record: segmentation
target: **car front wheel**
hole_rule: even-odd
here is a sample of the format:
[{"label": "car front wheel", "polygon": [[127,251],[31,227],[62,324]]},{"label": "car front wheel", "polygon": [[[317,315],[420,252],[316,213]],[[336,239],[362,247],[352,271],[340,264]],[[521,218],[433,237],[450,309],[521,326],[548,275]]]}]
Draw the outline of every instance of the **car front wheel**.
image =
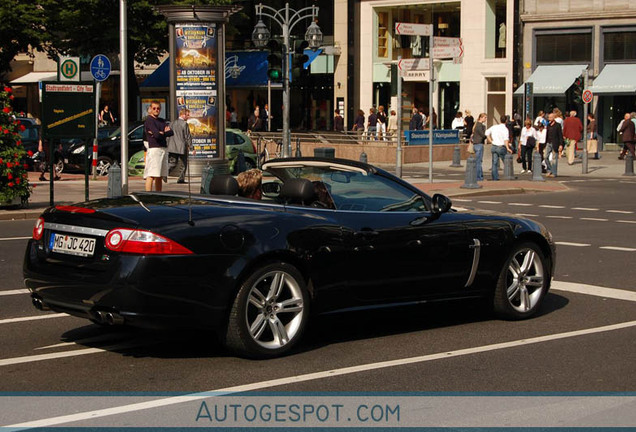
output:
[{"label": "car front wheel", "polygon": [[96,169],[97,175],[102,176],[107,176],[109,172],[110,168],[112,164],[112,160],[109,158],[104,156],[100,156],[97,160]]},{"label": "car front wheel", "polygon": [[229,318],[225,340],[227,347],[240,355],[252,358],[272,358],[287,352],[300,339],[308,319],[308,296],[303,277],[295,267],[285,263],[274,263],[262,267],[253,273],[241,286],[232,307]]},{"label": "car front wheel", "polygon": [[548,289],[550,278],[548,262],[544,255],[536,244],[528,242],[516,245],[511,252],[501,271],[495,292],[494,301],[494,309],[497,314],[506,319],[521,319],[528,318],[536,313]]}]

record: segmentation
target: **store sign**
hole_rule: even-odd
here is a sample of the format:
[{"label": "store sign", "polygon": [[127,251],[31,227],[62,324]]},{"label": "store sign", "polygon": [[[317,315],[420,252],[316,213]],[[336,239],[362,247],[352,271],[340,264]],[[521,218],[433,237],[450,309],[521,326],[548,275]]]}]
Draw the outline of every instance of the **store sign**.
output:
[{"label": "store sign", "polygon": [[177,110],[190,109],[190,117],[188,121],[192,135],[194,157],[198,159],[215,158],[219,157],[218,144],[218,129],[219,115],[217,107],[218,73],[217,55],[218,49],[217,28],[215,23],[175,24],[176,53],[176,90]]}]

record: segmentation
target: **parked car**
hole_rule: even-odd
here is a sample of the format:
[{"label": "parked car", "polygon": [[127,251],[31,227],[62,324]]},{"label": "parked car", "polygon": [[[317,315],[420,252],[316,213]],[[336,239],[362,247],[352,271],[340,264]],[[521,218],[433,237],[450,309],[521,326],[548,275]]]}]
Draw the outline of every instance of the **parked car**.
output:
[{"label": "parked car", "polygon": [[292,348],[301,338],[312,313],[319,314],[471,298],[506,319],[526,319],[537,313],[549,289],[556,262],[556,249],[551,233],[541,224],[527,219],[490,212],[455,212],[450,199],[440,194],[432,196],[380,169],[360,162],[323,158],[274,159],[263,164],[262,200],[237,197],[238,182],[230,175],[214,176],[209,184],[212,195],[190,195],[185,192],[136,193],[122,197],[49,208],[37,220],[25,254],[23,273],[35,307],[63,312],[104,325],[123,325],[154,328],[201,327],[215,330],[223,343],[239,355],[258,358],[278,357]]},{"label": "parked car", "polygon": [[[256,148],[251,138],[241,131],[237,129],[226,129],[226,156],[229,161],[230,172],[237,174],[238,166],[237,161],[239,152],[243,152],[245,160],[245,169],[255,168],[257,159]],[[130,159],[128,165],[129,175],[134,176],[142,176],[145,165],[145,153],[143,150],[134,154]],[[176,166],[176,160],[169,159],[170,166]]]}]

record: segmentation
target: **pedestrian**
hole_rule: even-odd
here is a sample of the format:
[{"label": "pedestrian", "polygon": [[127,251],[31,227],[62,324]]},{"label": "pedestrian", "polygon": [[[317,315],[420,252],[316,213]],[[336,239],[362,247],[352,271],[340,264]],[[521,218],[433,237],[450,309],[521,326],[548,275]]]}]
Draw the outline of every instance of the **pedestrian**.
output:
[{"label": "pedestrian", "polygon": [[115,121],[114,117],[112,113],[109,109],[109,105],[107,103],[103,108],[99,115],[100,125],[105,126],[113,126],[115,122]]},{"label": "pedestrian", "polygon": [[588,113],[587,118],[588,118],[587,131],[588,146],[587,147],[588,153],[594,153],[594,159],[598,160],[599,158],[598,143],[597,126],[594,113]]},{"label": "pedestrian", "polygon": [[521,152],[520,156],[522,163],[522,169],[521,173],[532,173],[532,157],[533,151],[538,141],[537,131],[532,125],[532,121],[528,119],[524,122],[524,127],[521,132],[519,145]]},{"label": "pedestrian", "polygon": [[188,164],[188,157],[192,147],[192,138],[190,129],[187,121],[190,116],[190,111],[187,109],[182,109],[179,114],[179,117],[172,123],[171,127],[174,134],[168,140],[168,152],[170,157],[176,161],[177,165],[181,159],[182,164],[182,168],[178,178],[177,183],[185,183],[185,175]]},{"label": "pedestrian", "polygon": [[553,110],[553,113],[555,116],[554,120],[562,126],[564,121],[562,111],[557,107],[556,106]]},{"label": "pedestrian", "polygon": [[364,132],[365,117],[364,112],[362,109],[358,109],[358,114],[354,120],[354,124],[352,128],[352,130],[357,132],[358,138],[361,139]]},{"label": "pedestrian", "polygon": [[464,121],[464,119],[461,111],[458,111],[455,116],[453,120],[451,125],[451,129],[458,129],[463,130],[465,126]]},{"label": "pedestrian", "polygon": [[422,130],[423,126],[423,120],[421,115],[420,114],[418,109],[414,107],[412,110],[412,116],[409,123],[409,130]]},{"label": "pedestrian", "polygon": [[[547,131],[545,126],[542,121],[535,126],[537,138],[538,146],[538,150],[541,156],[542,160],[542,173],[546,173],[544,153],[546,145],[546,137]],[[536,166],[535,169],[539,169]]]},{"label": "pedestrian", "polygon": [[377,122],[378,124],[377,116],[376,112],[374,108],[370,108],[369,111],[369,115],[367,119],[367,139],[371,141],[372,138],[377,139],[376,135],[377,131]]},{"label": "pedestrian", "polygon": [[258,169],[251,169],[240,173],[237,177],[237,181],[239,189],[239,196],[253,199],[260,200],[262,196],[262,191],[261,187],[262,181],[262,172]]},{"label": "pedestrian", "polygon": [[264,131],[269,131],[270,127],[271,117],[270,117],[268,104],[266,103],[260,111],[261,126],[261,130]]},{"label": "pedestrian", "polygon": [[477,176],[477,181],[484,181],[483,172],[483,158],[484,148],[486,141],[486,126],[485,124],[487,117],[486,113],[480,113],[474,126],[471,139],[475,153]]},{"label": "pedestrian", "polygon": [[500,118],[500,124],[493,126],[486,131],[486,136],[489,137],[493,145],[491,149],[492,157],[492,181],[498,181],[499,179],[498,171],[499,159],[504,160],[505,155],[509,153],[512,154],[513,152],[510,146],[510,136],[509,131],[506,125],[506,116],[502,115]]},{"label": "pedestrian", "polygon": [[514,122],[509,115],[504,116],[506,119],[505,124],[509,132],[509,138],[510,146],[514,154],[517,152],[517,148],[515,140],[515,132],[514,128],[515,124]]},{"label": "pedestrian", "polygon": [[167,179],[168,171],[167,137],[173,136],[173,131],[163,118],[159,117],[161,106],[158,101],[152,101],[150,107],[150,114],[146,119],[144,123],[144,128],[148,141],[149,148],[147,153],[146,164],[148,168],[146,173],[147,175],[145,187],[145,191],[152,191],[153,185],[156,191],[162,191],[162,177]]},{"label": "pedestrian", "polygon": [[[624,145],[635,160],[636,158],[635,150],[636,132],[635,123],[631,121],[631,117],[630,113],[625,113],[624,118],[623,124],[620,131],[621,132]],[[619,159],[623,159],[620,156]]]},{"label": "pedestrian", "polygon": [[543,124],[545,127],[544,118],[545,113],[543,110],[539,110],[534,122],[534,126],[537,127],[541,124]]},{"label": "pedestrian", "polygon": [[433,106],[432,111],[429,117],[429,121],[433,122],[432,123],[431,129],[437,129],[437,115],[435,110]]},{"label": "pedestrian", "polygon": [[464,130],[465,136],[470,138],[473,132],[475,121],[469,109],[465,109],[464,114],[465,112],[464,123]]},{"label": "pedestrian", "polygon": [[260,117],[260,111],[258,107],[256,107],[248,119],[248,131],[253,132],[257,132],[261,130],[262,121]]},{"label": "pedestrian", "polygon": [[378,139],[386,140],[387,118],[383,105],[379,105],[377,115],[377,135]]},{"label": "pedestrian", "polygon": [[344,120],[342,116],[340,114],[340,110],[335,108],[334,113],[334,131],[339,132],[343,132],[344,130]]},{"label": "pedestrian", "polygon": [[238,115],[236,111],[235,107],[231,107],[230,110],[230,127],[235,129],[239,127],[238,122]]},{"label": "pedestrian", "polygon": [[[51,152],[49,139],[44,139],[44,140],[40,137],[38,141],[38,151],[40,154],[40,166],[39,166],[41,173],[39,179],[41,181],[47,181],[45,176],[46,172],[50,169],[50,165],[53,159],[51,156]],[[60,180],[61,178],[58,174],[56,169],[54,166],[54,180]]]},{"label": "pedestrian", "polygon": [[388,123],[387,130],[388,136],[392,139],[393,139],[397,136],[398,122],[396,111],[392,109],[388,118]]},{"label": "pedestrian", "polygon": [[582,136],[583,126],[581,120],[576,116],[578,112],[571,110],[569,116],[565,120],[563,124],[563,137],[567,140],[566,145],[567,145],[566,149],[568,164],[573,165],[575,157],[575,150],[578,142],[581,140]]},{"label": "pedestrian", "polygon": [[549,123],[546,129],[546,136],[545,159],[547,171],[546,177],[556,177],[556,173],[553,168],[552,161],[559,157],[563,149],[563,134],[561,125],[556,120],[557,116],[554,112],[549,114]]}]

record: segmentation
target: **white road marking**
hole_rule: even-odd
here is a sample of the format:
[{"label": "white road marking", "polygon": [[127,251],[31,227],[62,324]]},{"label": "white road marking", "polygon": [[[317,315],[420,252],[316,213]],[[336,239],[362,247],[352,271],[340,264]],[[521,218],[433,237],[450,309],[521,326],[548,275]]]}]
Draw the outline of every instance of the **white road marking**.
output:
[{"label": "white road marking", "polygon": [[636,292],[632,291],[616,289],[570,282],[557,281],[553,281],[551,285],[551,289],[581,294],[591,295],[601,297],[636,302]]},{"label": "white road marking", "polygon": [[615,222],[623,223],[636,224],[636,221],[626,220],[618,220]]},{"label": "white road marking", "polygon": [[24,294],[29,293],[29,290],[27,289],[18,289],[14,290],[0,291],[0,296],[6,296],[11,295]]},{"label": "white road marking", "polygon": [[540,205],[538,206],[543,208],[558,209],[564,209],[565,207],[566,206],[550,205]]},{"label": "white road marking", "polygon": [[562,216],[552,215],[548,215],[547,218],[560,219],[573,219],[573,217],[571,216]]},{"label": "white road marking", "polygon": [[508,203],[508,205],[513,206],[531,206],[534,204],[524,203]]},{"label": "white road marking", "polygon": [[453,198],[452,201],[455,202],[472,202],[472,200],[470,199],[465,199]]},{"label": "white road marking", "polygon": [[590,244],[578,243],[568,242],[555,242],[556,245],[568,246],[581,247],[588,247],[592,245]]},{"label": "white road marking", "polygon": [[46,314],[33,316],[23,317],[4,319],[0,320],[0,324],[4,324],[11,323],[21,322],[37,320],[48,319],[53,318],[70,317],[70,315],[63,313],[59,313],[55,314]]},{"label": "white road marking", "polygon": [[580,218],[580,220],[591,221],[605,221],[603,222],[609,221],[608,219],[600,218]]},{"label": "white road marking", "polygon": [[520,213],[516,213],[517,216],[530,217],[539,217],[539,215],[535,214],[528,214]]},{"label": "white road marking", "polygon": [[599,209],[597,208],[590,208],[574,207],[576,208],[572,208],[572,210],[589,211],[599,211]]},{"label": "white road marking", "polygon": [[627,214],[632,214],[635,212],[631,211],[615,210],[606,210],[606,212],[610,213]]},{"label": "white road marking", "polygon": [[164,398],[137,403],[47,418],[10,425],[2,426],[4,428],[31,428],[46,427],[122,414],[127,413],[207,399],[212,397],[266,389],[286,385],[317,380],[388,368],[452,358],[518,347],[600,333],[636,327],[636,320],[617,324],[517,340],[482,346],[413,357],[391,360],[305,374],[258,382],[185,395]]},{"label": "white road marking", "polygon": [[628,252],[632,252],[636,251],[636,248],[617,247],[613,246],[603,246],[599,249],[611,250]]},{"label": "white road marking", "polygon": [[495,201],[477,201],[478,203],[487,204],[500,204],[503,202]]},{"label": "white road marking", "polygon": [[31,236],[27,236],[29,237],[14,237],[0,238],[0,241],[4,241],[21,240],[26,240],[31,239]]}]

